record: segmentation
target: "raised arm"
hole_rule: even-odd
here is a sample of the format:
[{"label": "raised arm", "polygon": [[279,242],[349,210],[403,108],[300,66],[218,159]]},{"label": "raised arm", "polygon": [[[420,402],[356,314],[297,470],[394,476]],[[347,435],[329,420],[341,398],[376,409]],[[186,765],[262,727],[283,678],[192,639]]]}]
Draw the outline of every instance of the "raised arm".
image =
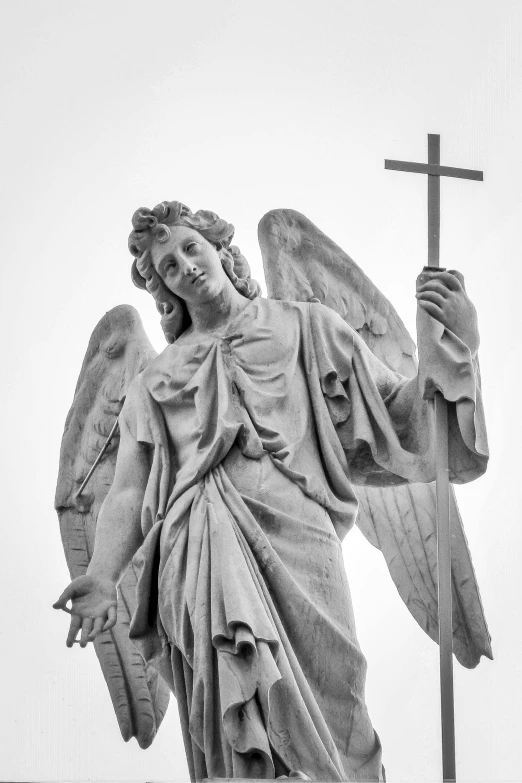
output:
[{"label": "raised arm", "polygon": [[382,486],[394,483],[434,481],[433,424],[428,398],[439,388],[449,402],[449,420],[450,480],[459,483],[471,480],[484,472],[487,461],[487,446],[481,405],[479,376],[476,355],[478,340],[475,309],[465,293],[461,274],[437,271],[427,279],[420,278],[417,291],[420,313],[418,317],[420,366],[417,376],[407,377],[392,370],[369,349],[363,338],[338,317],[324,309],[311,307],[315,348],[325,399],[348,461],[352,483]]},{"label": "raised arm", "polygon": [[[132,437],[124,420],[120,416],[120,442],[113,484],[101,508],[97,524],[94,551],[86,574],[73,580],[53,606],[71,613],[71,622],[66,644],[71,647],[81,629],[80,646],[84,647],[100,633],[114,626],[116,622],[117,585],[135,553],[143,541],[141,529],[141,511],[150,468],[147,448]],[[66,607],[68,600],[72,600],[72,610]]]},{"label": "raised arm", "polygon": [[[476,309],[466,293],[462,273],[455,271],[431,270],[421,274],[417,280],[417,291],[416,296],[420,308],[446,329],[461,342],[459,348],[463,349],[462,354],[451,368],[455,376],[455,385],[460,385],[459,370],[463,373],[464,354],[466,347],[469,351],[469,364],[473,371],[479,345],[479,338]],[[406,387],[388,399],[388,410],[398,423],[404,416],[401,406],[406,411],[411,409],[415,396],[431,396],[436,384],[428,380],[433,374],[437,375],[438,364],[445,364],[450,357],[455,360],[456,356],[445,356],[442,351],[433,350],[434,346],[430,345],[436,337],[433,327],[433,322],[420,316],[417,320],[419,356],[422,363],[417,378],[409,382]],[[441,391],[451,393],[451,389],[445,389],[442,380]],[[423,362],[431,366],[426,367],[422,366]]]}]

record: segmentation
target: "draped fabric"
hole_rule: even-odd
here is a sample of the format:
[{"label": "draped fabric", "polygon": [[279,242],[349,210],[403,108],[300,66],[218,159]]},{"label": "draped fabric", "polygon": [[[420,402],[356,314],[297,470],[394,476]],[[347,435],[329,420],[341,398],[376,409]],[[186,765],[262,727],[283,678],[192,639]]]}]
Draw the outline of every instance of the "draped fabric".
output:
[{"label": "draped fabric", "polygon": [[[183,336],[167,349],[131,384],[121,416],[121,426],[150,447],[151,469],[141,517],[145,542],[133,560],[140,572],[137,609],[131,625],[131,637],[144,656],[162,672],[176,695],[192,779],[211,777],[273,777],[298,769],[317,780],[381,780],[381,747],[369,719],[364,699],[366,664],[358,644],[340,542],[354,522],[358,506],[350,483],[386,484],[434,480],[431,422],[418,378],[408,382],[379,363],[358,336],[334,312],[318,304],[287,303],[256,298],[221,332],[196,345]],[[469,351],[460,343],[462,393],[453,385],[451,468],[454,480],[468,480],[484,471],[486,457],[476,445],[484,442],[475,372]],[[448,351],[444,362],[456,361]]]}]

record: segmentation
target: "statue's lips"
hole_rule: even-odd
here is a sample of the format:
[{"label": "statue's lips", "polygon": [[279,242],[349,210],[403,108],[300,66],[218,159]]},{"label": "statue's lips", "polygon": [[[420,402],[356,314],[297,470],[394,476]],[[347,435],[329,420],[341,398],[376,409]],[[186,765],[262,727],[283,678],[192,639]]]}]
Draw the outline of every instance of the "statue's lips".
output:
[{"label": "statue's lips", "polygon": [[198,282],[204,278],[204,273],[201,273],[192,280],[192,284],[194,284],[197,282]]}]

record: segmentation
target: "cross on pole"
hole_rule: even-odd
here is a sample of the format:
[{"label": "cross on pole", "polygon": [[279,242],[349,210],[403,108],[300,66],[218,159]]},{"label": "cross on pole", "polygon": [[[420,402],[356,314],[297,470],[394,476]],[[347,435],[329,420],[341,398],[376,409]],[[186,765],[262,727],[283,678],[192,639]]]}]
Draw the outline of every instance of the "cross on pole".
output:
[{"label": "cross on pole", "polygon": [[[435,431],[436,435],[436,496],[437,518],[437,559],[441,706],[443,781],[456,781],[453,681],[453,658],[451,554],[448,455],[448,418],[446,401],[438,391],[434,400]],[[428,133],[428,164],[391,160],[385,160],[385,169],[428,174],[428,266],[439,268],[440,228],[440,177],[445,176],[483,181],[483,172],[444,166],[440,166],[440,135]]]}]

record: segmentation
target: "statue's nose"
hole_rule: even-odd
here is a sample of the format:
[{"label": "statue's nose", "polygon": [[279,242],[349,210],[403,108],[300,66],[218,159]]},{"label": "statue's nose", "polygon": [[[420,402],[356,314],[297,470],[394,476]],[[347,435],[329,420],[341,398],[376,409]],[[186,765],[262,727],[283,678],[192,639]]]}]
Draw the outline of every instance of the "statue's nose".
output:
[{"label": "statue's nose", "polygon": [[185,262],[182,266],[182,271],[184,275],[185,276],[193,276],[196,272],[196,267],[191,264]]}]

